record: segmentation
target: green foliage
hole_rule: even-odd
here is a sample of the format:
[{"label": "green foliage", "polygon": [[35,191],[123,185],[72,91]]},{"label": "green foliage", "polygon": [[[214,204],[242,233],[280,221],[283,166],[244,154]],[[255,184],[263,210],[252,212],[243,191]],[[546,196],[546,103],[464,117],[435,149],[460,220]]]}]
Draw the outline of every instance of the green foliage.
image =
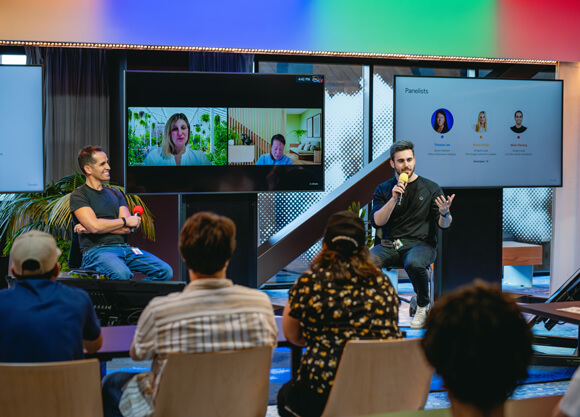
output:
[{"label": "green foliage", "polygon": [[367,215],[367,208],[361,208],[360,202],[352,202],[352,203],[348,210],[358,215],[363,221],[365,225],[367,232],[365,241],[367,247],[371,248],[374,244],[374,238],[372,234],[371,222],[367,218],[366,213]]},{"label": "green foliage", "polygon": [[[0,202],[0,238],[6,238],[6,243],[2,253],[8,256],[14,239],[23,233],[30,230],[41,230],[54,235],[63,254],[60,259],[61,265],[69,265],[63,261],[68,258],[68,252],[70,247],[71,215],[69,207],[70,193],[80,186],[84,184],[85,180],[80,174],[76,173],[64,177],[56,182],[47,184],[43,193],[30,193],[4,194]],[[143,205],[144,211],[140,230],[147,239],[155,240],[155,233],[151,213],[139,196],[135,195],[125,195],[128,207],[131,212],[136,205]],[[124,193],[123,188],[115,185],[106,186],[117,189]]]},{"label": "green foliage", "polygon": [[290,131],[290,134],[294,136],[299,140],[297,141],[301,141],[301,137],[307,133],[307,130],[298,129]]},{"label": "green foliage", "polygon": [[210,119],[210,118],[209,114],[206,113],[200,116],[200,120],[204,123],[209,123]]},{"label": "green foliage", "polygon": [[[150,114],[142,112],[133,112],[129,109],[128,114],[128,120],[129,124],[128,129],[128,160],[130,166],[137,166],[142,165],[147,154],[152,147],[160,146],[161,141],[151,135],[151,133],[155,128],[155,123],[149,123],[152,117]],[[145,133],[138,135],[136,133],[136,126],[141,126],[144,130]]]}]

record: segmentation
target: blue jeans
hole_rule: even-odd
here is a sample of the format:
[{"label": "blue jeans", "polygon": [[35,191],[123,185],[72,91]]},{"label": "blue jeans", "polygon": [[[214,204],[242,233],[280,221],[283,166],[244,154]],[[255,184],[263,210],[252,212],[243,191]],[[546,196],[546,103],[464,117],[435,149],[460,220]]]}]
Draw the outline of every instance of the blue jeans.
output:
[{"label": "blue jeans", "polygon": [[430,264],[434,262],[436,258],[436,248],[426,243],[418,241],[411,242],[406,241],[400,249],[395,249],[391,241],[383,240],[380,245],[375,245],[370,251],[370,256],[374,263],[380,268],[398,268],[403,267],[407,273],[417,296],[417,302],[418,306],[424,307],[430,304],[429,291],[429,278],[427,270]]},{"label": "blue jeans", "polygon": [[93,247],[83,253],[81,268],[95,270],[102,274],[107,275],[110,279],[117,280],[131,280],[133,277],[133,272],[139,272],[146,275],[146,280],[170,280],[173,276],[172,268],[165,262],[153,255],[145,251],[140,254],[135,254],[130,246],[126,244],[111,244],[107,245],[101,245]]},{"label": "blue jeans", "polygon": [[122,372],[116,372],[106,376],[102,381],[102,396],[104,416],[107,417],[123,417],[119,409],[119,403],[123,392],[123,388],[136,373]]}]

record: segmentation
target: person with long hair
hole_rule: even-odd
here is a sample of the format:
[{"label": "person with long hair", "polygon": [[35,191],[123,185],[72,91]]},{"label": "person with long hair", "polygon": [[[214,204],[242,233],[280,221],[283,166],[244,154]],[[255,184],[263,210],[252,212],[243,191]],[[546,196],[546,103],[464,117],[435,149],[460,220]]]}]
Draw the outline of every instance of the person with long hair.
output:
[{"label": "person with long hair", "polygon": [[176,113],[171,116],[165,125],[164,134],[161,148],[156,148],[150,151],[144,161],[144,165],[149,166],[176,166],[199,165],[211,165],[211,163],[203,151],[195,151],[189,147],[190,135],[191,131],[189,122],[186,115],[182,113]]},{"label": "person with long hair", "polygon": [[439,133],[446,133],[450,130],[449,129],[447,122],[447,118],[445,112],[441,109],[439,109],[436,113],[435,117],[434,130]]},{"label": "person with long hair", "polygon": [[283,417],[320,417],[327,401],[345,345],[351,339],[394,339],[403,338],[398,326],[399,302],[396,291],[387,277],[369,260],[369,251],[365,244],[366,231],[363,221],[355,214],[349,211],[342,211],[331,216],[325,230],[322,250],[313,260],[308,271],[298,278],[289,292],[289,297],[284,310],[282,326],[286,339],[292,343],[307,347],[296,376],[279,390],[277,403],[279,415]]},{"label": "person with long hair", "polygon": [[486,112],[484,111],[480,111],[478,115],[477,124],[476,122],[475,131],[478,132],[487,132],[487,123]]}]

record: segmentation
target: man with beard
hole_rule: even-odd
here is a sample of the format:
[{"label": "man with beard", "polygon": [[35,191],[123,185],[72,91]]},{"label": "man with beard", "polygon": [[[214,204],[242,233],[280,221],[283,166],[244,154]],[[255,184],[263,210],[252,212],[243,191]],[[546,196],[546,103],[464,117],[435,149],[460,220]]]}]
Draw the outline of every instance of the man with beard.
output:
[{"label": "man with beard", "polygon": [[381,243],[372,248],[370,255],[377,266],[385,268],[403,266],[411,281],[417,296],[417,310],[410,326],[415,329],[422,328],[430,308],[428,280],[428,267],[436,258],[436,225],[442,228],[448,228],[452,221],[450,207],[455,195],[446,197],[440,187],[434,182],[416,174],[415,167],[414,144],[408,141],[397,141],[390,148],[391,166],[395,171],[395,177],[378,186],[374,194],[371,220],[373,227],[383,230]]}]

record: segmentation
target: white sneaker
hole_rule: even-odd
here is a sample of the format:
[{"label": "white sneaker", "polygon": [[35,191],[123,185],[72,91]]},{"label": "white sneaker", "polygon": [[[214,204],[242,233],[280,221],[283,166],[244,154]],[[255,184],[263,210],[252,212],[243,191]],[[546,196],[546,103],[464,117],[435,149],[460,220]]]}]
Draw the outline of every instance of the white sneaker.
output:
[{"label": "white sneaker", "polygon": [[418,306],[414,317],[410,324],[410,327],[414,329],[420,329],[424,327],[425,321],[431,306],[428,305],[423,307]]}]

